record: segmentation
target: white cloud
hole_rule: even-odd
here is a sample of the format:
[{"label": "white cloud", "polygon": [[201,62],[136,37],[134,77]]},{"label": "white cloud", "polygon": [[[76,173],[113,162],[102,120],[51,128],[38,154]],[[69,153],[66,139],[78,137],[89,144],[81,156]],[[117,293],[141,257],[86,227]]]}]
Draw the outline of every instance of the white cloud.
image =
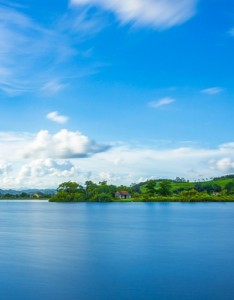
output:
[{"label": "white cloud", "polygon": [[[42,131],[35,135],[24,133],[12,133],[0,132],[0,169],[1,179],[0,188],[19,187],[56,187],[60,182],[71,180],[83,183],[88,179],[97,182],[103,180],[116,184],[128,184],[149,178],[174,178],[178,176],[193,180],[202,177],[206,178],[219,176],[234,172],[234,142],[227,143],[211,148],[204,148],[198,145],[166,147],[166,148],[157,147],[157,143],[149,145],[144,145],[124,143],[116,143],[107,151],[108,147],[96,143],[80,133],[68,131],[64,129],[54,134],[52,134],[47,131]],[[84,157],[86,159],[76,159]]]},{"label": "white cloud", "polygon": [[220,145],[220,149],[223,151],[234,151],[234,142],[230,142],[228,143],[222,144]]},{"label": "white cloud", "polygon": [[39,160],[34,160],[29,163],[22,165],[18,174],[17,179],[21,182],[31,177],[33,178],[42,177],[62,177],[66,178],[70,176],[73,176],[77,171],[76,167],[69,161],[58,161],[50,159],[37,159]]},{"label": "white cloud", "polygon": [[11,171],[12,165],[9,163],[3,162],[5,161],[0,161],[0,175],[4,177],[5,176]]},{"label": "white cloud", "polygon": [[[182,147],[167,149],[158,149],[154,147],[140,146],[129,146],[128,144],[114,147],[105,153],[100,153],[96,156],[79,162],[80,169],[92,170],[92,175],[90,179],[95,181],[102,180],[108,180],[108,182],[129,184],[133,182],[137,182],[143,178],[175,178],[178,176],[192,180],[202,178],[200,177],[208,178],[227,174],[232,169],[222,169],[217,167],[217,161],[221,160],[225,157],[227,157],[232,161],[234,161],[234,153],[233,148],[225,148],[221,146],[211,149],[199,147]],[[117,157],[119,161],[115,161]]]},{"label": "white cloud", "polygon": [[18,189],[25,188],[56,188],[61,182],[71,180],[76,181],[78,176],[82,176],[82,175],[78,166],[70,161],[66,160],[58,160],[60,161],[49,159],[38,159],[25,163],[23,161],[19,168],[15,169],[13,174],[6,176],[2,176],[1,186],[0,187],[9,188],[13,187]]},{"label": "white cloud", "polygon": [[67,158],[84,158],[89,157],[97,153],[108,150],[111,146],[96,143],[95,141],[77,131],[75,132],[64,129],[54,134],[50,134],[47,130],[40,131],[36,134],[32,134],[24,132],[0,132],[0,159],[4,161],[10,159],[17,162],[23,159],[37,159],[58,158],[62,159]]},{"label": "white cloud", "polygon": [[50,96],[50,95],[54,95],[66,88],[67,85],[65,84],[60,83],[59,80],[55,79],[54,79],[52,80],[51,80],[47,82],[42,86],[41,91],[46,94]]},{"label": "white cloud", "polygon": [[196,8],[197,0],[176,0],[178,1],[170,0],[104,0],[71,0],[71,5],[95,5],[100,7],[105,10],[113,12],[122,23],[134,22],[133,24],[150,26],[156,28],[162,29],[171,27],[185,22],[193,16],[196,12]]},{"label": "white cloud", "polygon": [[153,108],[158,108],[166,106],[176,101],[175,100],[175,99],[168,97],[164,97],[166,98],[162,98],[162,99],[150,102],[149,101],[149,106]]},{"label": "white cloud", "polygon": [[227,157],[223,158],[217,161],[216,164],[217,169],[223,172],[227,172],[230,173],[234,172],[234,159],[233,161],[230,157]]},{"label": "white cloud", "polygon": [[209,95],[213,95],[221,93],[223,90],[221,87],[212,87],[210,88],[209,88],[201,90],[202,93]]},{"label": "white cloud", "polygon": [[68,117],[67,116],[59,115],[57,111],[52,112],[48,113],[46,117],[50,120],[54,122],[56,122],[62,124],[66,123],[68,121]]},{"label": "white cloud", "polygon": [[22,152],[23,158],[81,158],[88,157],[94,154],[100,152],[105,151],[110,147],[106,145],[100,145],[95,142],[79,132],[74,132],[64,129],[53,135],[46,130],[43,130],[38,133],[33,141],[26,146]]}]

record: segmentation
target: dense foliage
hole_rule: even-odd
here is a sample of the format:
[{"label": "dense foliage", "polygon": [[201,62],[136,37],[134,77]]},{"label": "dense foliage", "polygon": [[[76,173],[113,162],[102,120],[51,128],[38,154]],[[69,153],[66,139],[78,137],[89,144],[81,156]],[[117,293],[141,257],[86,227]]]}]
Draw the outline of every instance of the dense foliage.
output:
[{"label": "dense foliage", "polygon": [[[57,193],[50,198],[50,202],[100,202],[123,201],[133,201],[137,202],[144,201],[150,202],[151,201],[196,201],[234,201],[234,177],[231,175],[225,177],[217,178],[208,181],[204,180],[200,182],[190,182],[178,177],[174,180],[161,179],[157,180],[148,180],[144,182],[136,184],[131,184],[130,187],[124,186],[117,186],[109,184],[105,181],[99,182],[98,184],[91,181],[86,181],[84,186],[81,185],[75,182],[68,181],[68,182],[61,183],[57,189]],[[116,198],[115,195],[117,191],[127,191],[131,196],[131,198],[125,199]]]},{"label": "dense foliage", "polygon": [[[112,202],[115,198],[115,194],[119,188],[115,185],[110,185],[105,181],[100,182],[97,184],[91,181],[86,181],[84,186],[80,186],[82,185],[70,181],[60,184],[55,195],[51,197],[50,201],[63,202]],[[121,186],[120,188],[126,190],[131,190],[127,187]]]}]

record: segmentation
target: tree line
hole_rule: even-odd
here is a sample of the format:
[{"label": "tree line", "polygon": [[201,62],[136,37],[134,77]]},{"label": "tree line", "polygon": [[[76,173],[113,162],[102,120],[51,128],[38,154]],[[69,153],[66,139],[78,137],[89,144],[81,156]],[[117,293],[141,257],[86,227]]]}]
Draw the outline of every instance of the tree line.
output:
[{"label": "tree line", "polygon": [[68,181],[68,182],[61,183],[57,189],[57,193],[50,198],[50,202],[110,202],[114,200],[115,194],[119,189],[129,191],[130,194],[132,191],[130,187],[124,186],[117,186],[109,184],[105,181],[100,182],[97,184],[91,181],[86,181],[84,186],[75,182]]},{"label": "tree line", "polygon": [[[223,186],[217,184],[215,180],[206,183],[204,182],[200,183],[200,182],[190,184],[183,179],[179,180],[169,180],[165,179],[157,180],[148,180],[144,182],[127,186],[122,185],[118,186],[112,184],[108,184],[106,180],[98,183],[90,181],[86,181],[84,185],[78,184],[80,183],[70,181],[61,183],[58,187],[56,194],[50,198],[50,202],[100,202],[123,201],[192,201],[234,201],[234,179],[228,182]],[[115,196],[117,191],[126,191],[131,195],[131,199],[117,199]]]},{"label": "tree line", "polygon": [[0,193],[0,199],[18,199],[47,199],[51,197],[51,194],[43,193],[37,193],[33,194],[24,192],[20,192],[18,193]]}]

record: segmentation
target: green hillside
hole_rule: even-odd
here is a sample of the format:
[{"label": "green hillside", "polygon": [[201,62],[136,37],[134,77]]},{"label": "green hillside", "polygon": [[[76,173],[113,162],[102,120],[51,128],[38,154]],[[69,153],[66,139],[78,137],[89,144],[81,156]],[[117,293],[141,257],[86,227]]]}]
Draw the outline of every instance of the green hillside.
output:
[{"label": "green hillside", "polygon": [[[171,189],[173,193],[177,193],[183,190],[188,190],[195,189],[199,186],[203,187],[204,188],[210,186],[220,186],[220,187],[223,191],[229,183],[234,183],[234,175],[227,175],[220,177],[214,178],[211,180],[206,180],[190,182],[183,179],[178,178],[177,180],[171,180],[167,179],[171,183]],[[143,182],[138,185],[141,192],[144,192],[146,184],[146,182]],[[155,179],[155,188],[156,190],[159,186],[161,181],[166,180],[166,179],[157,179],[156,181]]]},{"label": "green hillside", "polygon": [[219,185],[223,190],[227,184],[234,181],[234,178],[226,178],[222,177],[220,178],[219,178],[207,181],[191,182],[176,182],[172,181],[172,190],[176,190],[180,188],[189,189],[195,188],[196,185],[199,184],[202,186],[206,186],[210,184],[211,185]]}]

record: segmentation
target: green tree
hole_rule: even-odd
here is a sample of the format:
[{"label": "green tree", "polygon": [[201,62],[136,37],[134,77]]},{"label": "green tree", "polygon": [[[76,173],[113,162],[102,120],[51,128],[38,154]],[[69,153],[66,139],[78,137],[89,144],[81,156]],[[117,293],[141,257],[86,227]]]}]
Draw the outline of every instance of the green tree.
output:
[{"label": "green tree", "polygon": [[225,185],[225,189],[226,189],[228,195],[230,195],[234,194],[234,181],[231,181]]},{"label": "green tree", "polygon": [[160,181],[159,185],[158,194],[162,196],[170,196],[172,193],[172,189],[171,182],[168,180],[164,180]]},{"label": "green tree", "polygon": [[79,191],[84,189],[83,188],[83,187],[77,183],[75,182],[67,181],[69,182],[65,182],[61,183],[57,189],[58,192],[63,191],[70,193],[74,193]]},{"label": "green tree", "polygon": [[102,193],[98,194],[94,195],[94,196],[91,200],[91,201],[96,202],[109,202],[113,201],[113,197],[110,194],[106,193]]},{"label": "green tree", "polygon": [[30,195],[24,192],[23,192],[22,193],[21,192],[19,196],[21,197],[19,198],[30,198]]},{"label": "green tree", "polygon": [[184,198],[186,200],[190,200],[196,198],[199,193],[197,190],[193,189],[190,190],[184,191],[183,190],[180,194],[180,197]]},{"label": "green tree", "polygon": [[204,185],[203,185],[199,182],[194,185],[194,189],[199,192],[203,192],[205,190]]},{"label": "green tree", "polygon": [[78,183],[69,181],[70,182],[67,182],[61,183],[57,189],[57,193],[49,199],[51,200],[49,201],[68,202],[76,202],[85,201],[85,191],[83,187],[79,184]]},{"label": "green tree", "polygon": [[117,191],[117,187],[114,185],[108,185],[106,181],[99,182],[99,184],[94,183],[91,181],[86,181],[85,186],[86,199],[87,201],[106,202],[112,201],[116,191]]},{"label": "green tree", "polygon": [[147,180],[145,187],[145,189],[147,196],[152,197],[155,195],[156,191],[156,180]]},{"label": "green tree", "polygon": [[86,200],[88,201],[97,193],[98,185],[94,183],[91,181],[86,181],[85,184],[85,190]]}]

